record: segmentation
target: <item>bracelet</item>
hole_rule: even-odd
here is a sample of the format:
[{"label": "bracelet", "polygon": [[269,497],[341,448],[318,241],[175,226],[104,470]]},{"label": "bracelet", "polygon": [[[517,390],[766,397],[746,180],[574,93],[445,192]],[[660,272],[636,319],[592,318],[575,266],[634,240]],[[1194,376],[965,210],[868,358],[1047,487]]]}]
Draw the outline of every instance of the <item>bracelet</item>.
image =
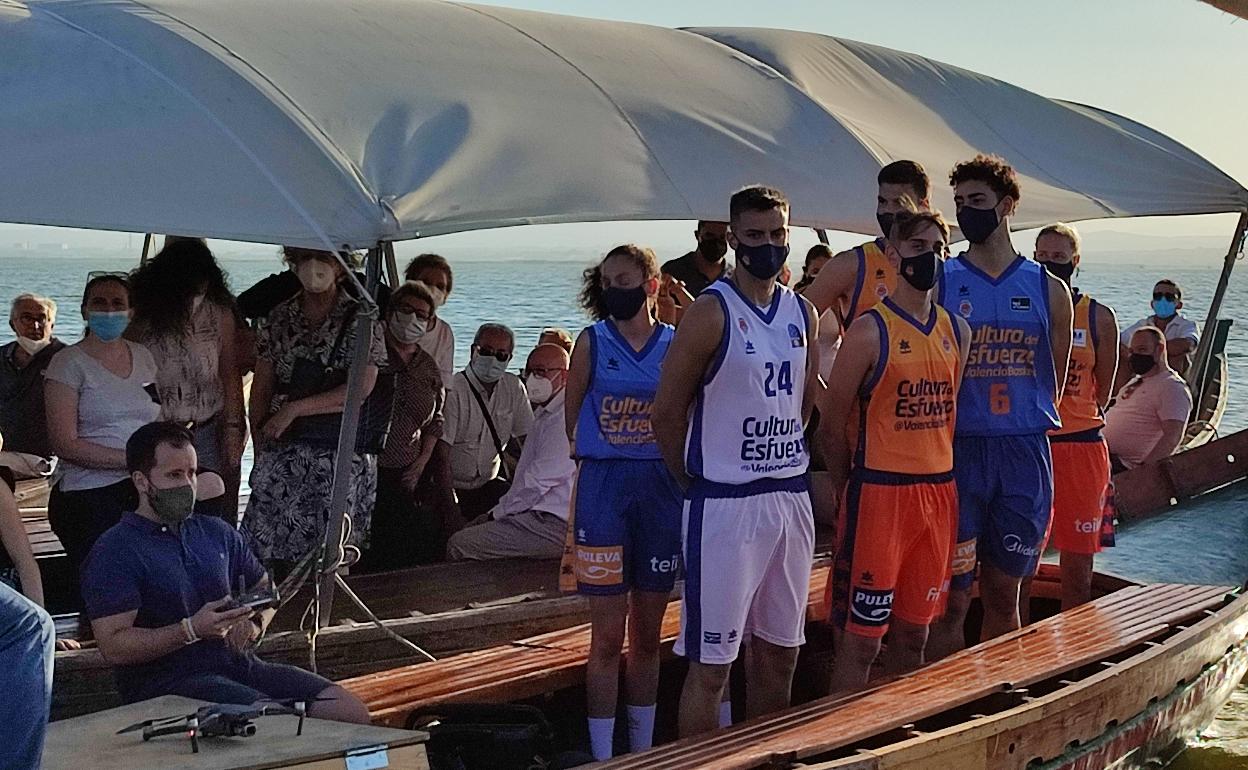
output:
[{"label": "bracelet", "polygon": [[199,638],[194,630],[192,621],[190,617],[186,617],[181,620],[181,623],[185,638],[184,645],[189,645],[199,641]]}]

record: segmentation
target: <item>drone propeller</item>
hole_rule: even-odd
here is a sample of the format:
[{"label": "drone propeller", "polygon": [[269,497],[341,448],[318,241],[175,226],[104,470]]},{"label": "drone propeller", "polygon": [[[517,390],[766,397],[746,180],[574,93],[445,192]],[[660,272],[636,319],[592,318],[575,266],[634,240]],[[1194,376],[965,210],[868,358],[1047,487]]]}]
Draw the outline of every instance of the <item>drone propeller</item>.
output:
[{"label": "drone propeller", "polygon": [[186,720],[187,716],[174,716],[169,717],[149,719],[126,727],[118,731],[117,735],[133,732],[150,727],[160,727],[182,721]]}]

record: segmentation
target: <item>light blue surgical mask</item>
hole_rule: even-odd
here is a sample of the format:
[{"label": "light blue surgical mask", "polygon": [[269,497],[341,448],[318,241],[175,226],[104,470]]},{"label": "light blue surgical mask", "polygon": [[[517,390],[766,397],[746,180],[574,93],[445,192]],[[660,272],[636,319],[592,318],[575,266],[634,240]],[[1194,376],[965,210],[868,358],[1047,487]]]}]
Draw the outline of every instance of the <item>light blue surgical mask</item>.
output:
[{"label": "light blue surgical mask", "polygon": [[1177,307],[1176,302],[1165,298],[1152,300],[1152,307],[1156,316],[1160,319],[1167,319],[1173,317],[1177,311]]},{"label": "light blue surgical mask", "polygon": [[473,372],[480,381],[487,384],[497,382],[506,371],[507,363],[492,356],[486,356],[478,353],[472,356],[470,366]]},{"label": "light blue surgical mask", "polygon": [[120,338],[128,326],[130,320],[129,311],[89,311],[87,321],[89,330],[104,342],[110,342]]}]

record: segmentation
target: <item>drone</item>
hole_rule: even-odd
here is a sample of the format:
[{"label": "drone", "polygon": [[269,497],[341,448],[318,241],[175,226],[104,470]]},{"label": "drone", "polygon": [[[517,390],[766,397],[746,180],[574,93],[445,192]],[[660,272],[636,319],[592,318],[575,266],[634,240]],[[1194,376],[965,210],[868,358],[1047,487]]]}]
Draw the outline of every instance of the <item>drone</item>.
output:
[{"label": "drone", "polygon": [[302,735],[308,702],[322,699],[312,698],[301,700],[271,700],[249,705],[227,704],[206,705],[189,715],[149,719],[129,726],[118,731],[118,735],[141,730],[144,743],[156,737],[185,733],[190,739],[193,753],[199,753],[199,739],[214,737],[252,737],[257,733],[254,720],[262,716],[279,715],[296,715],[299,719],[296,735]]}]

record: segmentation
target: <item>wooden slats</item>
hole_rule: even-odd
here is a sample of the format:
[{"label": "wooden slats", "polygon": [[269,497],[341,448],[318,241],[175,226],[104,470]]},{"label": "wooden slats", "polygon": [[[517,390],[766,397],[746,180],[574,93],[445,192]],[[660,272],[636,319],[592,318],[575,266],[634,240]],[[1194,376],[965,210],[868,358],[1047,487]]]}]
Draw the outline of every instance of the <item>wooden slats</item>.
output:
[{"label": "wooden slats", "polygon": [[[368,705],[375,723],[401,726],[412,711],[434,704],[488,700],[494,702],[515,700],[575,685],[583,681],[590,640],[590,626],[583,625],[530,638],[517,643],[464,654],[432,663],[424,663],[340,682]],[[813,617],[825,618],[824,590],[829,568],[822,566],[812,570],[808,611]],[[670,602],[664,616],[661,633],[664,654],[669,654],[679,630],[680,602]]]},{"label": "wooden slats", "polygon": [[1208,586],[1154,585],[1128,588],[965,651],[905,677],[887,682],[851,698],[826,698],[704,737],[685,740],[647,753],[624,757],[603,767],[657,770],[692,767],[719,768],[748,768],[813,756],[843,747],[997,693],[1029,685],[1121,653],[1208,609],[1221,605],[1228,589]]},{"label": "wooden slats", "polygon": [[64,550],[57,536],[53,533],[46,517],[26,517],[23,511],[23,524],[31,544],[32,550],[36,558],[64,555]]}]

